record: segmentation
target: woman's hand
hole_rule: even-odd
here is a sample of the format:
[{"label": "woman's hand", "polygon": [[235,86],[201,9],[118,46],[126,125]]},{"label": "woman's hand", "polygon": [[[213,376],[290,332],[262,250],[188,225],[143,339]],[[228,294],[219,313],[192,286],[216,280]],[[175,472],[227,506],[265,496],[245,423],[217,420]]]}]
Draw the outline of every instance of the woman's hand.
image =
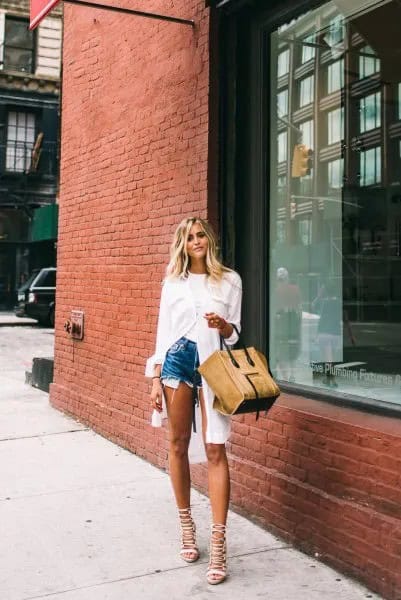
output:
[{"label": "woman's hand", "polygon": [[213,328],[218,329],[220,335],[225,338],[230,337],[231,333],[232,333],[233,329],[232,325],[226,321],[226,320],[215,313],[205,313],[204,318],[207,320],[209,328]]},{"label": "woman's hand", "polygon": [[163,388],[159,377],[154,377],[152,381],[152,387],[150,395],[151,405],[152,408],[159,412],[162,412],[162,408]]},{"label": "woman's hand", "polygon": [[204,318],[207,320],[209,328],[214,328],[221,329],[226,325],[226,321],[221,317],[215,313],[205,313]]}]

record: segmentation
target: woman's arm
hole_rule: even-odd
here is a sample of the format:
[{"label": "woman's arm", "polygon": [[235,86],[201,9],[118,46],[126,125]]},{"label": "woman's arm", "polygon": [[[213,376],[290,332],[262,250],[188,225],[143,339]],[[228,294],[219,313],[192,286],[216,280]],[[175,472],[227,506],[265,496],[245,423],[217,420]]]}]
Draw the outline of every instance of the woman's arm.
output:
[{"label": "woman's arm", "polygon": [[170,337],[170,313],[167,301],[167,293],[166,284],[164,284],[161,293],[157,330],[156,337],[155,353],[148,359],[145,372],[145,376],[150,378],[160,375],[161,367]]},{"label": "woman's arm", "polygon": [[163,391],[160,377],[161,375],[161,367],[164,357],[166,346],[168,345],[170,333],[170,312],[168,306],[166,284],[164,284],[162,289],[160,303],[156,339],[156,348],[155,353],[151,359],[151,364],[147,373],[147,376],[152,378],[152,387],[150,395],[151,403],[154,409],[160,413],[162,410],[162,405]]}]

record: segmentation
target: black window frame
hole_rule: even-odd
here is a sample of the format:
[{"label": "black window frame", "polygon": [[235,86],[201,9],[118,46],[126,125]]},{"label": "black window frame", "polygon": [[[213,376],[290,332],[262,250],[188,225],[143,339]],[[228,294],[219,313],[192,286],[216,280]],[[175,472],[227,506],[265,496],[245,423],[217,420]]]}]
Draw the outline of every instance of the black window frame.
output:
[{"label": "black window frame", "polygon": [[[36,69],[37,41],[36,31],[30,32],[29,29],[29,19],[11,14],[6,14],[5,17],[4,33],[3,52],[3,70],[18,73],[32,75],[35,73]],[[21,23],[25,25],[28,33],[31,37],[32,41],[32,48],[26,48],[22,46],[16,46],[7,43],[7,21],[12,22],[10,21]],[[6,63],[6,54],[7,48],[17,50],[30,50],[31,54],[31,69],[29,70],[14,68]]]},{"label": "black window frame", "polygon": [[[223,255],[227,263],[239,270],[244,282],[243,327],[243,337],[246,343],[254,343],[269,355],[269,338],[268,334],[270,307],[269,290],[269,251],[260,256],[260,250],[270,249],[270,241],[269,222],[269,206],[268,202],[270,178],[269,174],[270,154],[270,109],[269,84],[272,74],[263,62],[270,34],[283,24],[325,4],[327,0],[304,0],[279,2],[275,0],[268,2],[257,2],[251,8],[240,2],[239,11],[221,11],[217,18],[220,24],[219,70],[220,76],[220,137],[219,186],[220,225]],[[401,417],[401,406],[342,392],[289,383],[281,383],[282,389],[300,396],[321,400],[362,411]],[[253,259],[258,256],[257,265]]]},{"label": "black window frame", "polygon": [[[38,115],[34,109],[16,106],[8,106],[5,112],[6,125],[5,129],[4,148],[3,165],[4,173],[8,176],[20,176],[29,172],[32,161],[32,153],[39,130]],[[28,115],[32,115],[34,119],[34,132],[33,141],[30,146],[25,139],[25,152],[29,151],[30,160],[28,169],[7,168],[7,154],[8,148],[14,144],[14,153],[18,148],[18,141],[9,139],[9,115],[12,113]],[[15,167],[17,159],[15,157],[14,166]],[[16,127],[18,130],[18,117]],[[28,127],[25,127],[25,131],[27,131]],[[27,157],[25,154],[25,161]]]}]

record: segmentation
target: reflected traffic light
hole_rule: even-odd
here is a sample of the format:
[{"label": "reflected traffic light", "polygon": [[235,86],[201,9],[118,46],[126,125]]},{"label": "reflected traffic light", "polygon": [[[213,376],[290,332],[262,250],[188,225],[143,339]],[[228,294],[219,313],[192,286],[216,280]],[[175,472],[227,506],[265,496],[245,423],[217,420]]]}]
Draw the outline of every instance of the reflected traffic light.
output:
[{"label": "reflected traffic light", "polygon": [[309,148],[304,144],[296,144],[294,147],[293,159],[292,164],[292,178],[303,177],[311,174],[311,170],[313,167],[313,150]]}]

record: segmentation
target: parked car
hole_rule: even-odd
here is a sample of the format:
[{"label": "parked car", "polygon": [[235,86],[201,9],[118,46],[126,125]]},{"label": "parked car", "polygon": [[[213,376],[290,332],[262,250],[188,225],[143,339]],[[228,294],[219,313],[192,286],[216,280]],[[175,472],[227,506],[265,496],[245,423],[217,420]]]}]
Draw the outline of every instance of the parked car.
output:
[{"label": "parked car", "polygon": [[16,316],[20,317],[27,316],[37,320],[42,324],[49,325],[54,327],[55,311],[56,271],[55,267],[50,267],[33,271],[31,275],[28,279],[18,290],[18,304],[15,309]]}]

